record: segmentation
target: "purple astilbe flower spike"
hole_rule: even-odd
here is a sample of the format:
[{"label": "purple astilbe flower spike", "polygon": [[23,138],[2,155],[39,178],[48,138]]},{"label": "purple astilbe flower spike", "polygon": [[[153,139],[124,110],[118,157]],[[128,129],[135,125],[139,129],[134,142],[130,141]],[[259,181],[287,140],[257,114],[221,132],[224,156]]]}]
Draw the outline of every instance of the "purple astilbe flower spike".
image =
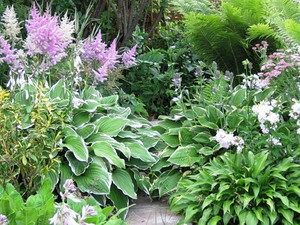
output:
[{"label": "purple astilbe flower spike", "polygon": [[93,70],[96,80],[100,81],[98,82],[103,82],[107,80],[108,73],[109,67],[109,62],[104,63],[100,68],[99,67],[97,71],[95,70]]},{"label": "purple astilbe flower spike", "polygon": [[105,62],[105,58],[106,44],[102,42],[102,38],[101,31],[99,31],[94,40],[87,40],[84,46],[84,51],[82,55],[83,59],[86,61],[91,61],[96,60],[103,63]]},{"label": "purple astilbe flower spike", "polygon": [[[11,49],[11,45],[2,37],[0,35],[0,62],[3,61],[16,67],[18,65],[16,53],[15,55],[15,49]],[[1,56],[2,54],[2,58]]]},{"label": "purple astilbe flower spike", "polygon": [[108,63],[108,68],[110,69],[114,69],[117,67],[115,66],[118,62],[118,51],[116,49],[116,40],[115,38],[106,52],[105,54],[106,58],[106,62],[104,63]]},{"label": "purple astilbe flower spike", "polygon": [[135,56],[137,45],[134,45],[131,50],[127,51],[128,52],[123,53],[122,57],[122,61],[125,66],[127,67],[131,66],[136,65],[135,59],[136,60]]},{"label": "purple astilbe flower spike", "polygon": [[26,41],[26,45],[29,51],[29,54],[33,56],[39,54],[45,55],[50,57],[52,65],[57,63],[59,61],[65,56],[66,56],[65,49],[70,42],[68,41],[63,42],[64,36],[62,31],[59,26],[57,17],[53,17],[50,15],[48,9],[44,15],[40,15],[35,5],[33,5],[30,14],[31,19],[27,20],[25,25],[27,30],[28,34]]}]

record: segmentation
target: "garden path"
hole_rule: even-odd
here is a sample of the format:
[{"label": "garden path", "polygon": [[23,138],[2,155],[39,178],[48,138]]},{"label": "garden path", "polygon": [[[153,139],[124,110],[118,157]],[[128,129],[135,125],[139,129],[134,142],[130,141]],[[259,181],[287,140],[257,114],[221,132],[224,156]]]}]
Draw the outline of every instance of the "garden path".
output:
[{"label": "garden path", "polygon": [[126,221],[129,225],[176,225],[179,221],[181,218],[181,216],[175,214],[170,212],[169,209],[167,201],[161,200],[151,200],[148,196],[138,195],[138,197],[136,201],[134,206],[130,207],[129,212],[127,216]]}]

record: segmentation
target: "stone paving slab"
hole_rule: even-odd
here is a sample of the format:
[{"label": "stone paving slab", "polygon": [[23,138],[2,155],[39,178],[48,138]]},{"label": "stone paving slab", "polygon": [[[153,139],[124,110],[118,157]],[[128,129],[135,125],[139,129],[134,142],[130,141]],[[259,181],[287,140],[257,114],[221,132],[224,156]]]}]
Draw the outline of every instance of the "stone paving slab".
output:
[{"label": "stone paving slab", "polygon": [[169,207],[167,203],[167,201],[161,201],[155,200],[151,201],[148,197],[144,196],[138,196],[138,198],[134,206],[130,207],[129,212],[127,216],[126,221],[129,225],[176,225],[182,217],[173,213],[169,212]]}]

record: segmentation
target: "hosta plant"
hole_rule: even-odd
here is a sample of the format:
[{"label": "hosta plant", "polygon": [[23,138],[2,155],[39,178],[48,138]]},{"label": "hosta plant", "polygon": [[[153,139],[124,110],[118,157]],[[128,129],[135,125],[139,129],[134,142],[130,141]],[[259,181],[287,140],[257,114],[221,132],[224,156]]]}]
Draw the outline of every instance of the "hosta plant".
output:
[{"label": "hosta plant", "polygon": [[249,225],[262,224],[300,224],[299,218],[300,214],[299,196],[300,196],[299,164],[293,162],[293,158],[284,158],[281,162],[274,164],[272,160],[269,160],[270,154],[267,150],[254,154],[250,149],[243,154],[226,153],[213,159],[204,166],[200,168],[196,174],[186,174],[184,178],[180,181],[177,191],[172,196],[170,200],[172,211],[185,211],[185,217],[181,223],[195,222],[199,224],[245,224]]}]

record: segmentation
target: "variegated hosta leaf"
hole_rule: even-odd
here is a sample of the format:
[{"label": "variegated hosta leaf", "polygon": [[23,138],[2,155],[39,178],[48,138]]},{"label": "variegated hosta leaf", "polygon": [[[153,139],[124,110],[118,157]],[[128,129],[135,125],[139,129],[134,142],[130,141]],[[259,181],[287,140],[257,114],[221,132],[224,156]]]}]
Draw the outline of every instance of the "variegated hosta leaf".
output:
[{"label": "variegated hosta leaf", "polygon": [[114,118],[106,116],[102,117],[93,123],[97,126],[98,130],[98,132],[109,135],[114,137],[117,136],[120,131],[123,130],[123,129],[126,124],[128,120],[124,118],[118,117],[114,117]]},{"label": "variegated hosta leaf", "polygon": [[134,199],[138,198],[137,197],[137,195],[135,191],[134,186],[132,179],[130,175],[126,170],[120,169],[115,169],[117,170],[113,171],[112,176],[113,182],[116,186],[119,189],[126,195]]},{"label": "variegated hosta leaf", "polygon": [[97,128],[94,124],[88,123],[90,124],[86,124],[78,128],[76,131],[83,139],[85,139],[92,135],[96,130]]},{"label": "variegated hosta leaf", "polygon": [[69,165],[73,173],[77,176],[83,174],[88,167],[92,160],[90,158],[89,162],[84,162],[77,160],[73,153],[71,151],[67,151],[65,155],[69,163]]},{"label": "variegated hosta leaf", "polygon": [[111,175],[107,170],[107,169],[103,167],[100,163],[95,160],[90,165],[85,172],[85,173],[78,177],[74,176],[74,180],[75,180],[78,187],[82,192],[92,193],[98,195],[109,194],[112,181],[112,179]]},{"label": "variegated hosta leaf", "polygon": [[110,163],[120,168],[125,168],[125,161],[119,157],[117,153],[113,147],[109,143],[105,142],[95,142],[92,146],[93,149],[96,156],[102,157],[109,161],[109,163]]},{"label": "variegated hosta leaf", "polygon": [[88,160],[89,155],[88,150],[84,141],[82,137],[78,136],[67,136],[64,141],[63,146],[64,147],[65,147],[71,151],[73,153],[77,160],[87,162]]},{"label": "variegated hosta leaf", "polygon": [[127,142],[123,143],[128,147],[131,152],[131,156],[135,158],[139,159],[145,162],[154,163],[156,162],[156,160],[152,154],[150,154],[148,150],[139,142],[135,141],[136,142]]},{"label": "variegated hosta leaf", "polygon": [[84,124],[89,122],[90,118],[90,113],[86,111],[81,111],[77,113],[73,116],[73,117],[72,121],[75,126],[78,127],[82,126]]}]

